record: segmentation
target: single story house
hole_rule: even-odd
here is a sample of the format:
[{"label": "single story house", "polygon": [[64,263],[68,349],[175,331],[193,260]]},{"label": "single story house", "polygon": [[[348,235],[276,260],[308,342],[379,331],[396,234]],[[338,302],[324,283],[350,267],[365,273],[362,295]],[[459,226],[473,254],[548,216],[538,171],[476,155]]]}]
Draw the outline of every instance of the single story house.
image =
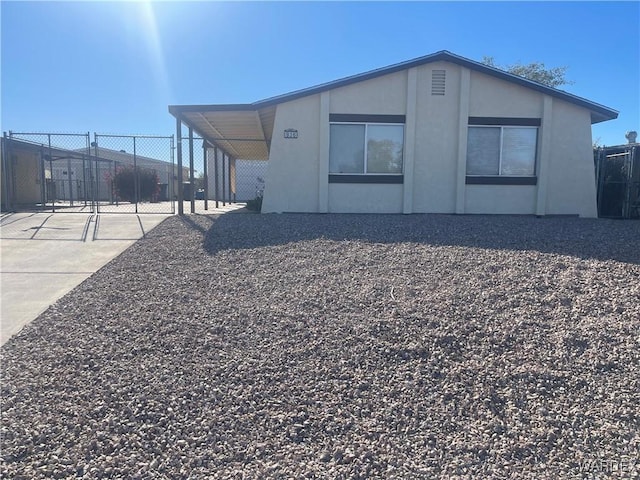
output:
[{"label": "single story house", "polygon": [[216,150],[233,159],[268,160],[262,212],[423,213],[573,215],[597,217],[591,130],[592,124],[617,118],[618,112],[610,108],[442,50],[434,54],[249,104],[173,105],[168,109],[177,120],[177,130],[184,124],[199,134]]}]

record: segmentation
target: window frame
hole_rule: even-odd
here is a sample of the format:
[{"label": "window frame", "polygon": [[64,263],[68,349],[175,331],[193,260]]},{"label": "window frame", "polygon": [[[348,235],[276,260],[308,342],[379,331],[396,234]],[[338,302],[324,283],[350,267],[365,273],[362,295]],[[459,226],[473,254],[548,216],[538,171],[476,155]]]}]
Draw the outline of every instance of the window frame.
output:
[{"label": "window frame", "polygon": [[[330,125],[362,125],[365,127],[364,136],[364,158],[363,171],[362,173],[346,172],[343,173],[339,172],[330,172],[331,175],[369,175],[373,176],[378,175],[395,175],[399,176],[404,174],[404,156],[405,134],[405,125],[400,123],[366,122],[330,122]],[[368,134],[369,126],[402,126],[402,162],[401,171],[393,173],[389,172],[368,172]]]},{"label": "window frame", "polygon": [[[329,183],[382,183],[391,184],[404,183],[405,152],[406,136],[406,119],[404,115],[330,114],[329,125],[329,129],[333,125],[359,125],[364,126],[364,143],[363,150],[364,154],[363,171],[358,173],[348,172],[332,172],[329,170]],[[368,134],[369,126],[383,126],[402,127],[402,163],[400,172],[368,172]],[[331,158],[329,158],[329,169],[331,168]]]},{"label": "window frame", "polygon": [[[498,173],[493,175],[481,174],[470,174],[465,171],[465,184],[503,185],[536,185],[538,164],[541,120],[537,118],[510,118],[488,117],[469,117],[469,122],[467,128],[467,137],[470,128],[500,128],[500,136],[498,166]],[[534,159],[532,167],[532,174],[526,175],[511,175],[501,173],[503,168],[504,142],[504,130],[509,128],[530,129],[535,129],[535,138]],[[469,145],[467,140],[467,156]]]}]

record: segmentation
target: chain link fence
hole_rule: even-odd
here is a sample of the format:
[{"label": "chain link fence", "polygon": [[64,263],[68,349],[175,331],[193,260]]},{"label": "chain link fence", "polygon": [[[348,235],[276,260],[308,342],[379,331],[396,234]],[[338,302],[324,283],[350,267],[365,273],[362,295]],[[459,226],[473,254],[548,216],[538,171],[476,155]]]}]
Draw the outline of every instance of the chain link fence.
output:
[{"label": "chain link fence", "polygon": [[95,176],[95,196],[98,213],[175,213],[175,201],[177,197],[178,170],[173,158],[173,136],[140,136],[95,134],[90,150],[97,161]]},{"label": "chain link fence", "polygon": [[93,142],[88,134],[20,133],[9,132],[3,136],[2,149],[2,211],[30,210],[60,212],[101,213],[175,213],[177,171],[173,160],[174,144],[172,136],[93,135]]},{"label": "chain link fence", "polygon": [[3,211],[5,206],[15,209],[36,209],[54,211],[63,211],[92,212],[94,207],[91,180],[93,163],[90,159],[90,134],[24,133],[11,133],[3,136],[2,188]]},{"label": "chain link fence", "polygon": [[[259,211],[266,179],[267,161],[246,160],[232,157],[220,148],[209,144],[200,137],[182,137],[182,169],[178,171],[174,136],[90,134],[26,133],[8,132],[2,137],[2,211],[36,211],[102,213],[157,213],[172,214],[181,208],[184,213],[202,213],[230,205],[248,207]],[[242,141],[242,151],[249,157],[259,157],[264,146],[263,141],[246,139]]]},{"label": "chain link fence", "polygon": [[640,150],[637,145],[623,145],[625,146],[603,147],[594,150],[594,157],[598,189],[597,192],[598,212],[599,217],[635,219],[640,219]]}]

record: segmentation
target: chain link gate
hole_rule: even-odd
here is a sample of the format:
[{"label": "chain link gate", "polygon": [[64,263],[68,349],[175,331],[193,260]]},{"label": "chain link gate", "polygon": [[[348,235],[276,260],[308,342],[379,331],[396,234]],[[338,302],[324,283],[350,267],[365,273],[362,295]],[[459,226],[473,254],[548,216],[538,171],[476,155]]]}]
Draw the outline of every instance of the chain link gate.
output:
[{"label": "chain link gate", "polygon": [[625,146],[601,147],[594,151],[594,157],[596,168],[598,216],[612,218],[640,219],[640,150],[637,145],[623,145]]},{"label": "chain link gate", "polygon": [[173,160],[174,136],[94,135],[94,140],[90,142],[90,134],[24,133],[4,133],[2,144],[2,211],[13,210],[86,213],[175,213],[175,201],[177,197],[177,171]]},{"label": "chain link gate", "polygon": [[3,137],[3,210],[10,209],[77,212],[86,212],[93,213],[95,208],[92,183],[94,163],[90,157],[89,134],[33,133],[18,133],[10,132]]},{"label": "chain link gate", "polygon": [[126,135],[114,135],[94,134],[94,140],[91,144],[91,150],[94,157],[100,161],[96,168],[96,204],[98,213],[175,213],[175,202],[177,198],[177,189],[178,173],[174,161],[174,136]]},{"label": "chain link gate", "polygon": [[[183,153],[182,184],[180,189],[178,169],[174,159],[175,145],[174,136],[93,134],[93,141],[90,134],[24,133],[9,132],[2,138],[2,210],[97,213],[152,213],[175,214],[177,201],[182,201],[183,211],[203,213],[211,209],[237,203],[259,210],[266,178],[267,161],[234,158],[221,149],[210,145],[200,137],[182,137]],[[259,153],[261,140],[243,139],[243,151]]]}]

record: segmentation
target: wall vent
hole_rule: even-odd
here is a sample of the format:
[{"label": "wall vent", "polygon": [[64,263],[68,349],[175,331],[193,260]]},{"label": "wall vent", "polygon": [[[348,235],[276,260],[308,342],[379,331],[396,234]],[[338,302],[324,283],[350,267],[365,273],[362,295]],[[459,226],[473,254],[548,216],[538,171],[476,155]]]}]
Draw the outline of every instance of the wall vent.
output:
[{"label": "wall vent", "polygon": [[432,95],[445,95],[446,74],[446,70],[432,70]]}]

